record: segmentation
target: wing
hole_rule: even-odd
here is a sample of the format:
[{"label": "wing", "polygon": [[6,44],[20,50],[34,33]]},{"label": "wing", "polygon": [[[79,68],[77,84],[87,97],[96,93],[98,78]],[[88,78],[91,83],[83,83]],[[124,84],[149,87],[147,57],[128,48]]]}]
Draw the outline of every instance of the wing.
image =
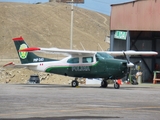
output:
[{"label": "wing", "polygon": [[38,52],[45,52],[55,54],[71,55],[73,56],[74,55],[93,55],[97,52],[93,51],[90,51],[76,50],[63,49],[53,48],[39,48],[35,47],[37,48],[26,48],[19,51],[24,52],[22,51],[27,52],[35,52],[33,51]]},{"label": "wing", "polygon": [[[26,48],[19,51],[24,52],[22,51],[27,52],[25,51],[30,52],[36,51],[39,52],[45,52],[54,54],[54,53],[58,54],[73,55],[93,55],[99,51],[91,51],[75,50],[64,49],[52,48],[40,48],[37,47],[33,48]],[[125,52],[126,55],[144,55],[148,56],[152,55],[156,55],[159,53],[152,51],[136,51],[131,50],[127,51],[102,51],[113,56],[123,56]],[[101,50],[100,52],[102,52]]]},{"label": "wing", "polygon": [[37,63],[35,64],[36,63],[32,64],[15,64],[12,62],[11,62],[7,64],[2,67],[11,68],[22,68],[33,67],[37,67],[38,64]]},{"label": "wing", "polygon": [[153,51],[137,51],[131,50],[127,51],[107,51],[105,52],[113,56],[123,56],[125,52],[126,55],[130,55],[134,56],[139,55],[149,56],[154,55],[158,55],[158,53]]}]

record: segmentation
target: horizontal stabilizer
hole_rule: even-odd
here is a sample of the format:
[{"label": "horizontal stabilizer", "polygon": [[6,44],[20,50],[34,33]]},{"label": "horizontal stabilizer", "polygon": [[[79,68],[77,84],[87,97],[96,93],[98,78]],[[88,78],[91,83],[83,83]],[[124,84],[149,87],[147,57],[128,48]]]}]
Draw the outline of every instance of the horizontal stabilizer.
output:
[{"label": "horizontal stabilizer", "polygon": [[3,67],[8,68],[21,68],[32,67],[36,67],[38,64],[33,63],[35,64],[15,64],[12,62],[9,63],[4,65]]}]

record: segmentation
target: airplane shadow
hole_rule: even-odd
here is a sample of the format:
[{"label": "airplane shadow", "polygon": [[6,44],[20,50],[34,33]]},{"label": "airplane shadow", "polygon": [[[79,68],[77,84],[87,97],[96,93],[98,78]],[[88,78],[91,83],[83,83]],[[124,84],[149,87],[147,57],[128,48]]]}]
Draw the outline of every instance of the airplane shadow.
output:
[{"label": "airplane shadow", "polygon": [[[71,87],[71,85],[67,85],[67,84],[66,85],[61,85],[61,84],[23,84],[23,85],[25,85],[25,87],[37,87],[37,88],[68,88],[68,89],[81,89],[81,88],[97,88],[98,89],[98,88],[101,88],[100,86],[97,85],[96,86],[93,86],[91,85],[90,87],[89,85],[79,85],[78,87]],[[22,84],[21,84],[22,85]]]},{"label": "airplane shadow", "polygon": [[94,119],[92,120],[97,119],[99,120],[100,119],[104,120],[102,119],[117,119],[121,117],[113,116],[64,116],[62,117],[46,117],[48,118],[44,117],[44,118],[39,117],[25,118],[19,118],[13,119],[15,118],[11,119],[13,118],[0,119],[1,120],[74,120],[72,119],[76,120],[89,119]]},{"label": "airplane shadow", "polygon": [[[66,88],[71,89],[85,89],[83,88],[88,89],[92,88],[99,89],[113,89],[115,88],[114,87],[111,83],[107,88],[103,88],[99,86],[101,85],[80,85],[77,87],[71,87],[71,85],[67,85],[66,83],[66,85],[56,84],[16,84],[19,85],[24,85],[24,87],[28,87],[41,88],[51,88],[55,89],[60,88],[64,88],[68,89]],[[149,87],[144,87],[136,85],[125,86],[121,85],[122,86],[118,89],[115,89],[116,90],[129,90],[140,89],[151,88]]]}]

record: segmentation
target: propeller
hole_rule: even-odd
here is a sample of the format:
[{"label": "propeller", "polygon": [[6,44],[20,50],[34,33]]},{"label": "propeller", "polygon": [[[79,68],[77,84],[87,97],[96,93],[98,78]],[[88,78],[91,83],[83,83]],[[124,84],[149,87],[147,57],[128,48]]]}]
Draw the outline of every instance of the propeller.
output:
[{"label": "propeller", "polygon": [[128,57],[126,56],[125,52],[123,52],[124,56],[127,61],[127,67],[128,67],[127,71],[126,80],[129,81],[129,76],[131,67],[135,66],[134,65],[133,63],[129,61]]},{"label": "propeller", "polygon": [[131,62],[129,60],[125,53],[126,52],[123,52],[124,56],[127,61],[127,67],[129,67],[129,68],[134,66],[135,65]]}]

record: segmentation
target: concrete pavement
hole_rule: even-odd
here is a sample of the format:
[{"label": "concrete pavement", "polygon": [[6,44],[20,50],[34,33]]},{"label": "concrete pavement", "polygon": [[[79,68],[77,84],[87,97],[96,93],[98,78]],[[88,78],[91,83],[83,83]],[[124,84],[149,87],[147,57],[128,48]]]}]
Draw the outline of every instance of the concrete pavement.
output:
[{"label": "concrete pavement", "polygon": [[11,120],[33,120],[83,120],[115,120],[158,120],[160,117],[160,84],[154,85],[150,84],[132,85],[122,85],[120,89],[114,89],[112,84],[107,88],[101,88],[97,85],[83,85],[76,88],[72,88],[68,85],[44,85],[40,84],[36,85],[18,84],[0,84],[0,120],[4,119]]}]

